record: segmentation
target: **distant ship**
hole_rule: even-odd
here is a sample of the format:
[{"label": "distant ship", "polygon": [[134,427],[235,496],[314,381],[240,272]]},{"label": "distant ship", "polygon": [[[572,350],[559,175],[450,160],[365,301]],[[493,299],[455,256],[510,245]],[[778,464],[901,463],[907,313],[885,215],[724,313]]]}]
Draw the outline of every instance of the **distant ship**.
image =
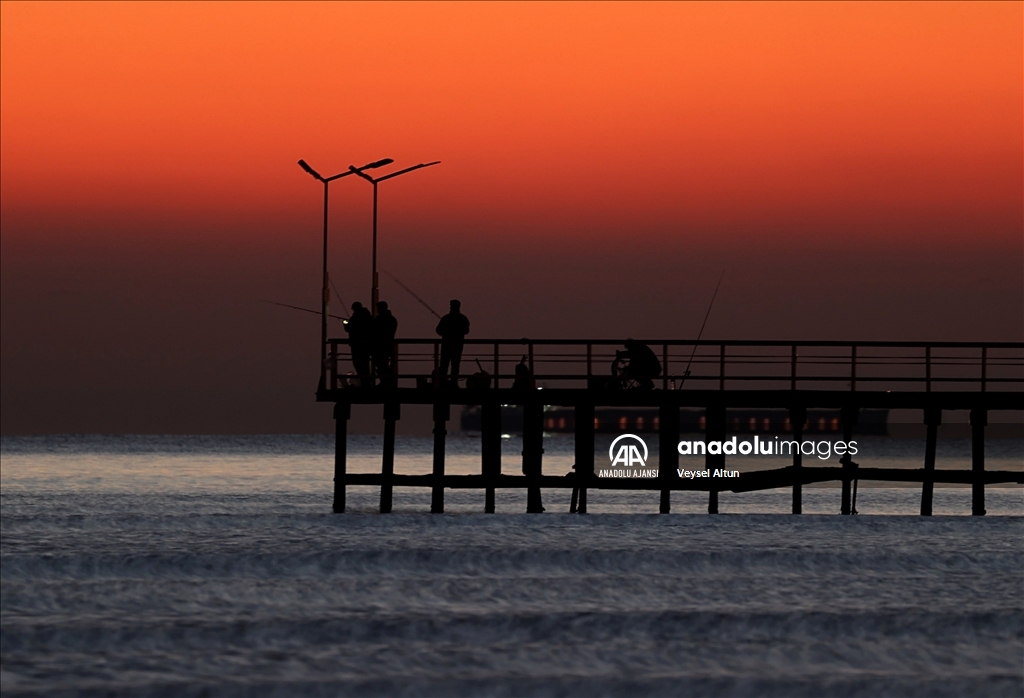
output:
[{"label": "distant ship", "polygon": [[[595,431],[607,433],[638,432],[657,432],[659,428],[658,408],[596,407],[595,412]],[[793,431],[787,409],[728,409],[727,414],[727,428],[730,433],[784,433]],[[840,409],[808,409],[804,434],[841,433]],[[864,409],[859,412],[855,433],[862,435],[888,435],[888,409]],[[575,428],[575,414],[573,408],[552,406],[544,409],[544,431],[554,433],[573,433]],[[680,409],[680,433],[703,432],[706,427],[705,409]],[[521,433],[523,420],[522,406],[502,405],[502,430],[506,433]],[[479,406],[467,406],[462,413],[460,424],[463,431],[480,431],[481,419]]]}]

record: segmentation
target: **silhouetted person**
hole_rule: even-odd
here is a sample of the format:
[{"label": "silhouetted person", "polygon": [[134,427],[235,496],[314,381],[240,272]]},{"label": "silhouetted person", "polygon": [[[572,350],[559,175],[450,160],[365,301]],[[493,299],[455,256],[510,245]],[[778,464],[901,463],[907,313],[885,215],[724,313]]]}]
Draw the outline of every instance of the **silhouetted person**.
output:
[{"label": "silhouetted person", "polygon": [[445,381],[448,375],[448,369],[450,364],[451,370],[450,383],[457,387],[459,371],[463,349],[465,336],[469,333],[470,323],[467,317],[460,312],[461,304],[459,300],[450,300],[450,312],[441,319],[436,328],[436,333],[441,336],[440,373],[441,380]]},{"label": "silhouetted person", "polygon": [[527,358],[524,354],[515,368],[515,375],[512,389],[527,390],[531,387],[531,376],[529,368],[527,364]]},{"label": "silhouetted person", "polygon": [[622,375],[635,380],[642,389],[654,389],[653,378],[659,376],[661,372],[661,366],[656,355],[647,345],[635,340],[629,339],[624,342],[626,350],[616,352],[616,365],[622,358],[629,361],[622,369]]},{"label": "silhouetted person", "polygon": [[386,378],[392,375],[392,358],[395,338],[397,331],[398,324],[397,320],[388,308],[388,304],[381,300],[377,305],[377,315],[372,321],[372,340],[374,369],[377,375],[382,378],[381,382],[382,386],[387,382]]},{"label": "silhouetted person", "polygon": [[370,365],[372,330],[373,319],[369,310],[359,302],[354,302],[351,307],[351,317],[345,322],[344,327],[349,336],[352,362],[359,379],[359,384],[363,385],[365,380],[371,375]]}]

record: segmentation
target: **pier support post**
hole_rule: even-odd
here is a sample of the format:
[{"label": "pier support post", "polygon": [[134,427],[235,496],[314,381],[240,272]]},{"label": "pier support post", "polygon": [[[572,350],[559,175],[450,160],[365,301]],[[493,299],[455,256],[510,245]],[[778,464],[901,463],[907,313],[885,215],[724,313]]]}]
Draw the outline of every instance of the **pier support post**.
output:
[{"label": "pier support post", "polygon": [[984,516],[986,512],[985,505],[984,460],[985,445],[984,440],[984,432],[987,425],[987,410],[982,408],[975,408],[970,411],[970,420],[972,435],[972,515],[977,516]]},{"label": "pier support post", "polygon": [[395,438],[396,422],[400,417],[400,403],[385,403],[383,408],[384,424],[382,471],[382,479],[380,497],[380,513],[388,513],[392,512],[392,494],[393,490],[392,479],[394,472]]},{"label": "pier support post", "polygon": [[587,514],[587,489],[586,485],[594,476],[595,460],[594,433],[595,408],[593,404],[588,402],[584,404],[576,404],[574,417],[575,421],[574,429],[575,433],[574,449],[575,453],[575,474],[578,484],[578,497],[576,513]]},{"label": "pier support post", "polygon": [[495,513],[495,488],[494,484],[501,471],[501,405],[496,401],[489,401],[481,405],[481,440],[482,474],[485,480],[485,513]]},{"label": "pier support post", "polygon": [[[802,514],[802,454],[799,447],[794,451],[793,459],[794,482],[792,496],[792,514],[797,515]],[[800,443],[802,439],[803,431],[806,420],[806,408],[801,406],[790,407],[789,414],[790,422],[793,433],[793,440]]]},{"label": "pier support post", "polygon": [[924,421],[927,428],[924,467],[924,475],[922,487],[921,516],[932,516],[932,511],[937,439],[937,430],[941,422],[941,409],[936,407],[929,407],[924,410]]},{"label": "pier support post", "polygon": [[679,433],[679,407],[674,404],[662,404],[659,409],[659,479],[661,486],[659,513],[664,514],[670,513],[671,507],[671,485],[678,476],[677,472],[679,461],[678,447]]},{"label": "pier support post", "polygon": [[347,403],[336,403],[334,409],[334,416],[336,429],[334,483],[333,503],[332,508],[334,513],[344,513],[346,505],[346,471],[347,449],[347,423],[351,413],[351,406]]},{"label": "pier support post", "polygon": [[540,513],[544,511],[542,504],[541,491],[537,480],[542,474],[543,440],[543,405],[539,402],[532,402],[524,405],[523,430],[523,473],[528,477],[527,504],[527,513]]},{"label": "pier support post", "polygon": [[433,407],[434,433],[433,456],[433,479],[431,499],[431,513],[443,513],[444,509],[445,444],[446,430],[446,423],[450,417],[450,405],[446,403],[435,403]]},{"label": "pier support post", "polygon": [[[726,411],[724,406],[717,405],[706,407],[706,414],[707,442],[714,441],[724,442],[726,431]],[[706,467],[712,474],[715,469],[725,469],[725,454],[713,454],[709,452],[706,456]],[[709,477],[710,488],[709,495],[708,514],[719,514],[718,499],[718,491],[715,487],[713,478]]]},{"label": "pier support post", "polygon": [[[841,515],[849,515],[854,512],[851,506],[851,498],[852,482],[856,477],[857,465],[848,453],[841,457],[842,470]],[[841,410],[841,418],[843,429],[844,441],[848,443],[852,439],[853,427],[857,422],[859,409],[855,406],[843,406]]]}]

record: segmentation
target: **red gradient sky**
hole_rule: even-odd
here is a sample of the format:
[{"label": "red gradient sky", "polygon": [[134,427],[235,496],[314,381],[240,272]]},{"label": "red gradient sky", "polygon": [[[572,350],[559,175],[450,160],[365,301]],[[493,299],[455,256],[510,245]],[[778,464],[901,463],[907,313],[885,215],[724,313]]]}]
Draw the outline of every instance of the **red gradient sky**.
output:
[{"label": "red gradient sky", "polygon": [[[290,386],[301,369],[277,370],[268,358],[296,353],[263,336],[315,337],[316,328],[242,305],[259,296],[316,305],[321,191],[294,163],[300,156],[326,173],[386,156],[401,166],[439,158],[441,166],[381,185],[382,266],[393,270],[438,305],[460,293],[483,335],[692,335],[719,270],[732,267],[710,335],[750,338],[1017,339],[1024,335],[1024,7],[1019,3],[381,4],[3,3],[0,25],[0,200],[3,283],[3,430],[160,430],[160,422],[132,422],[154,340],[166,348],[174,388],[199,373],[212,393],[242,389],[245,371],[218,384],[228,359],[255,347],[278,388],[255,402],[298,401]],[[369,187],[347,179],[332,186],[332,273],[349,299],[368,295]],[[48,417],[44,398],[81,379],[114,395],[69,411],[125,415],[105,421]],[[386,285],[410,335],[429,332],[431,319]],[[173,410],[165,415],[166,430],[204,430],[208,415],[176,422]],[[72,370],[52,346],[70,333],[77,337]],[[299,421],[269,421],[257,428],[303,430]]]}]

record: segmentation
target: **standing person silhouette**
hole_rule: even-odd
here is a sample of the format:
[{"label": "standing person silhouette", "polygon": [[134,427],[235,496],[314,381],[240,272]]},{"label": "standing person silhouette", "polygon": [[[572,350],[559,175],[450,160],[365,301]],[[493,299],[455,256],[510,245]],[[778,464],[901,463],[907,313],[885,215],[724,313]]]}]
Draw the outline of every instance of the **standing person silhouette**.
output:
[{"label": "standing person silhouette", "polygon": [[353,365],[358,376],[359,385],[363,386],[371,374],[370,367],[372,328],[373,320],[369,310],[359,302],[354,302],[351,307],[352,315],[344,324],[344,329],[349,334],[351,356]]},{"label": "standing person silhouette", "polygon": [[469,333],[470,323],[467,317],[460,312],[461,304],[459,300],[450,300],[450,312],[441,319],[436,328],[436,333],[441,336],[440,373],[440,380],[447,381],[449,364],[451,367],[450,385],[458,386],[459,369],[463,350],[465,336]]},{"label": "standing person silhouette", "polygon": [[388,379],[392,374],[392,364],[394,341],[397,332],[398,322],[389,309],[387,302],[381,301],[377,303],[377,315],[372,321],[373,357],[374,371],[381,380],[381,386],[389,383]]},{"label": "standing person silhouette", "polygon": [[520,362],[515,367],[512,389],[518,390],[528,390],[531,386],[531,375],[530,370],[527,364],[527,356],[523,355]]}]

